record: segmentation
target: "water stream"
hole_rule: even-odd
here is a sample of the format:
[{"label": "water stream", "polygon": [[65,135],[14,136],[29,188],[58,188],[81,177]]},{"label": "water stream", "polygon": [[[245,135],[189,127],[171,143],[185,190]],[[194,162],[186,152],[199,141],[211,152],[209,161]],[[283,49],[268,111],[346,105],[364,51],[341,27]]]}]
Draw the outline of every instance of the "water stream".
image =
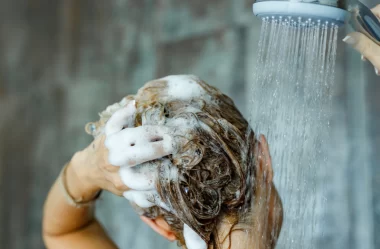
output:
[{"label": "water stream", "polygon": [[250,95],[249,107],[251,124],[255,131],[267,136],[271,151],[275,176],[274,180],[283,200],[285,216],[284,223],[279,243],[277,248],[286,249],[315,249],[318,238],[324,232],[320,230],[321,211],[326,203],[323,187],[323,181],[328,158],[325,151],[326,145],[329,141],[329,119],[331,111],[332,97],[332,88],[334,80],[338,29],[336,24],[309,19],[279,18],[263,18],[255,74],[255,79],[250,90]]}]

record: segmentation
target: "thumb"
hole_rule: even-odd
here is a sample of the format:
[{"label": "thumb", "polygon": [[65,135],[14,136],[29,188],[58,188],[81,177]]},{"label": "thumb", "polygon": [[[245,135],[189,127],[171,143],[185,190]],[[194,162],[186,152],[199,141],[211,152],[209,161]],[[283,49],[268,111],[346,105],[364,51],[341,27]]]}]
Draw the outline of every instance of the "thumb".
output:
[{"label": "thumb", "polygon": [[369,38],[363,34],[358,32],[355,32],[350,34],[343,39],[343,41],[350,45],[359,52],[370,61],[376,67],[374,68],[380,69],[380,46],[378,45]]},{"label": "thumb", "polygon": [[133,115],[135,114],[136,110],[135,101],[133,100],[126,106],[121,109],[120,109],[114,113],[108,121],[105,127],[105,132],[106,136],[112,135],[114,133],[118,132],[122,130],[123,126],[133,121],[134,119]]}]

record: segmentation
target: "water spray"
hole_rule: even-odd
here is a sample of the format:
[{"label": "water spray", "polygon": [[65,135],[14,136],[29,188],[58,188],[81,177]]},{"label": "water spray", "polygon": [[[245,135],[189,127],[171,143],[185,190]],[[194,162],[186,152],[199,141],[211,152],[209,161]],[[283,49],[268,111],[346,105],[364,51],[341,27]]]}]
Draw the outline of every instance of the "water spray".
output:
[{"label": "water spray", "polygon": [[272,151],[273,167],[277,175],[278,188],[283,201],[286,215],[278,247],[286,249],[301,248],[316,249],[318,242],[318,237],[325,232],[322,222],[324,218],[319,212],[324,209],[326,202],[324,184],[319,181],[329,172],[328,145],[331,139],[329,132],[335,84],[335,73],[339,27],[349,23],[357,31],[361,32],[380,45],[380,23],[374,14],[361,2],[354,0],[343,1],[331,0],[278,0],[274,1],[258,0],[253,4],[253,13],[263,20],[258,43],[255,67],[252,71],[253,77],[249,91],[250,124],[257,133],[266,134]]}]

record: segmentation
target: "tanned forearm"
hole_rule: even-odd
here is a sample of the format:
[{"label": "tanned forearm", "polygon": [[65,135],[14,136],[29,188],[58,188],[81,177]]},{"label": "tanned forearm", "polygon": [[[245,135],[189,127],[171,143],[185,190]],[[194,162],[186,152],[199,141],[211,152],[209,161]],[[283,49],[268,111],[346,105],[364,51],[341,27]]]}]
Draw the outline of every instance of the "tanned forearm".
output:
[{"label": "tanned forearm", "polygon": [[[45,202],[44,208],[43,225],[43,235],[46,246],[50,249],[71,248],[75,248],[112,249],[116,248],[94,217],[94,205],[83,207],[75,207],[69,203],[60,183],[61,179],[59,177],[52,187]],[[75,199],[91,200],[96,196],[100,189],[85,183],[73,169],[74,164],[84,163],[83,158],[79,151],[73,158],[67,167],[65,180],[68,193]]]}]

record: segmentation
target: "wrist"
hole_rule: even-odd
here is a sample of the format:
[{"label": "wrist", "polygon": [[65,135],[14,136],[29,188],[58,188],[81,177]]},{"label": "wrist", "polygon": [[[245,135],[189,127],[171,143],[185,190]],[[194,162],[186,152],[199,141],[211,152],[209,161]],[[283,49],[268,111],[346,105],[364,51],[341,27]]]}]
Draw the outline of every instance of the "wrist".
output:
[{"label": "wrist", "polygon": [[72,159],[67,167],[66,174],[67,187],[69,191],[73,198],[79,200],[79,199],[87,201],[94,199],[98,194],[101,189],[95,183],[91,178],[91,173],[89,169],[86,164],[87,163],[83,156],[82,152],[77,152]]}]

